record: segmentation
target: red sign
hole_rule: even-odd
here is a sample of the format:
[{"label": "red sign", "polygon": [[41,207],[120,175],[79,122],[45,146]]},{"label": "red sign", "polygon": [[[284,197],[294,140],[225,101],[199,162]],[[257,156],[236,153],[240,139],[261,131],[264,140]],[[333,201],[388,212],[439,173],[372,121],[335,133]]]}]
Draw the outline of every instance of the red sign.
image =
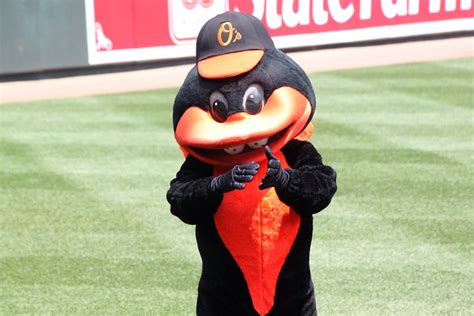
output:
[{"label": "red sign", "polygon": [[435,21],[474,17],[471,0],[464,1],[448,0],[441,1],[417,0],[384,0],[378,1],[366,0],[352,1],[354,0],[284,1],[255,1],[258,5],[250,1],[231,1],[230,9],[251,13],[263,21],[269,30],[272,36],[276,36],[296,34],[306,34],[354,29]]},{"label": "red sign", "polygon": [[226,10],[234,10],[251,14],[262,20],[279,48],[298,47],[428,34],[470,30],[474,30],[474,11],[473,0],[285,0],[170,0],[166,1],[136,0],[86,0],[89,53],[90,64],[101,63],[174,58],[185,57],[194,55],[194,42],[201,27],[207,20]]}]

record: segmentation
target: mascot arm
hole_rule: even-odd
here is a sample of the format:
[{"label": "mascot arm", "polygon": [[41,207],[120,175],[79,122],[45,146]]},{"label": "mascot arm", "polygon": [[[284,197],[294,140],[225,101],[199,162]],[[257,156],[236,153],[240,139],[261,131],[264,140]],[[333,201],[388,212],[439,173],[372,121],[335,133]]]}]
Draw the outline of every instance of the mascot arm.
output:
[{"label": "mascot arm", "polygon": [[192,156],[188,155],[180,170],[170,184],[170,188],[167,193],[167,199],[171,206],[171,213],[179,218],[184,222],[188,224],[197,224],[211,217],[217,210],[221,203],[223,198],[223,194],[209,190],[210,183],[212,179],[212,166],[204,163],[198,160]]},{"label": "mascot arm", "polygon": [[337,189],[336,182],[336,172],[330,167],[323,164],[321,156],[312,144],[306,141],[292,140],[286,146],[281,149],[286,159],[288,164],[292,169],[287,169],[290,176],[288,184],[285,189],[276,189],[277,193],[281,201],[292,207],[301,215],[315,214],[327,207],[331,200]]}]

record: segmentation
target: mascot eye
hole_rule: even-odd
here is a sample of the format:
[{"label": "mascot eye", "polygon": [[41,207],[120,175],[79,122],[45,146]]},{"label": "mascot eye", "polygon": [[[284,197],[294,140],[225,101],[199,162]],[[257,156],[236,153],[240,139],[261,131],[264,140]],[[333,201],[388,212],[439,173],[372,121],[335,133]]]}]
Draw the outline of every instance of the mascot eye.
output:
[{"label": "mascot eye", "polygon": [[218,122],[223,122],[227,119],[228,113],[228,104],[227,100],[223,94],[218,91],[215,91],[211,94],[210,99],[210,111],[213,118]]},{"label": "mascot eye", "polygon": [[263,87],[258,84],[251,84],[247,89],[244,95],[243,100],[243,107],[246,112],[253,115],[259,113],[263,109],[265,101],[264,98],[264,94]]}]

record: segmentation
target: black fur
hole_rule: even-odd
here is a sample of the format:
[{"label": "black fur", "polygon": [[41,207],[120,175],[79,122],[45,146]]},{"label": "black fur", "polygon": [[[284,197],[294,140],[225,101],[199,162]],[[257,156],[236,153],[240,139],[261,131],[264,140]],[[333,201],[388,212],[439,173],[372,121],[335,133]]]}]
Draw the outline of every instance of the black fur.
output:
[{"label": "black fur", "polygon": [[297,64],[281,51],[277,50],[267,50],[262,59],[252,71],[239,76],[227,79],[211,80],[205,79],[199,76],[195,67],[190,71],[185,80],[175,99],[173,114],[173,123],[175,130],[179,120],[188,107],[193,106],[198,106],[209,111],[209,97],[213,91],[218,90],[223,93],[228,101],[230,110],[228,114],[230,114],[243,111],[242,104],[243,97],[247,87],[253,83],[259,83],[264,87],[265,99],[268,99],[274,90],[284,86],[293,87],[302,93],[309,101],[312,106],[312,116],[316,107],[316,101],[314,92],[310,80],[304,72]]},{"label": "black fur", "polygon": [[[199,284],[197,310],[197,315],[257,315],[253,307],[247,287],[241,271],[218,235],[212,216],[221,204],[223,195],[218,193],[212,193],[207,189],[212,177],[212,167],[189,155],[173,181],[167,195],[172,213],[188,224],[196,224],[196,237],[203,264],[201,279]],[[293,169],[288,169],[290,176],[289,184],[286,190],[276,191],[281,201],[292,207],[301,215],[301,221],[299,231],[278,278],[274,305],[269,315],[316,315],[316,309],[314,292],[309,265],[309,255],[312,236],[312,214],[319,212],[327,206],[336,191],[336,173],[331,167],[323,165],[321,157],[311,143],[293,140],[281,149],[289,165]]]}]

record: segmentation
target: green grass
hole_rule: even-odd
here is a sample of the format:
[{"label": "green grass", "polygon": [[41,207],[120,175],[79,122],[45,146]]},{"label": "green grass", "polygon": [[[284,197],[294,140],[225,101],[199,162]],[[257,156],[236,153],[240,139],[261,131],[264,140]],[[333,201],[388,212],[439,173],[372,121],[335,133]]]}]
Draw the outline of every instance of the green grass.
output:
[{"label": "green grass", "polygon": [[[172,137],[171,108],[176,89],[159,91],[6,105],[0,106],[0,314],[27,313],[80,314],[133,314],[186,315],[194,312],[200,265],[193,229],[170,215],[165,193],[183,159]],[[326,162],[338,171],[338,192],[330,207],[316,217],[311,260],[319,310],[323,315],[346,314],[449,314],[473,311],[473,169],[474,58],[457,60],[312,74],[319,100],[313,140]]]}]

